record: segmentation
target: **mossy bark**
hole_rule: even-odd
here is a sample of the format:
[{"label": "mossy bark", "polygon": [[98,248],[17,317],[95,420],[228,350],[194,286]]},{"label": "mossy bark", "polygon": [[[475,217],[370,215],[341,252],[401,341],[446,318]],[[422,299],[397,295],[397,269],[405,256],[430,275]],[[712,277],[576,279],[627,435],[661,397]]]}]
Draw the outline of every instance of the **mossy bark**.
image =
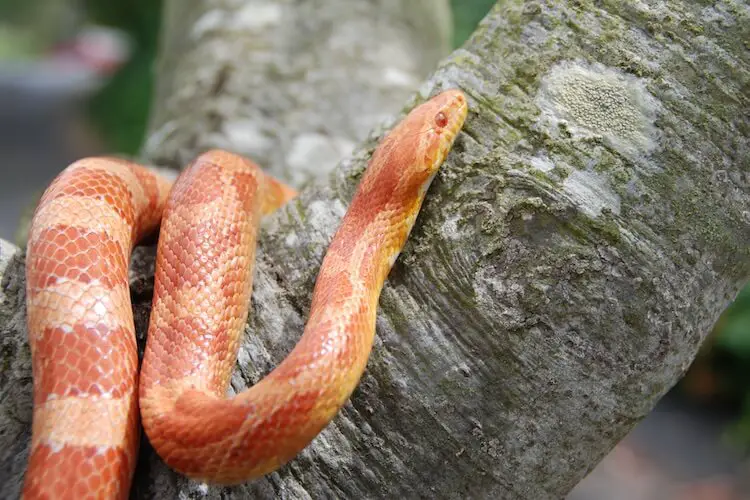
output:
[{"label": "mossy bark", "polygon": [[[360,386],[333,423],[295,460],[267,478],[231,489],[205,488],[172,473],[145,446],[134,489],[137,498],[397,498],[562,498],[652,407],[686,370],[706,332],[750,275],[750,124],[748,117],[750,6],[729,0],[709,3],[678,1],[629,2],[571,1],[500,1],[464,46],[445,59],[403,110],[442,88],[459,86],[468,94],[471,110],[467,124],[433,185],[416,226],[382,293],[375,346]],[[277,175],[292,181],[313,177],[296,201],[267,219],[260,242],[252,311],[232,387],[238,390],[258,380],[287,354],[301,333],[315,276],[326,247],[382,130],[382,126],[326,175],[319,164],[302,177],[273,151],[263,158]],[[209,127],[200,112],[191,124],[185,117],[206,101],[227,99],[254,81],[249,72],[213,97],[199,91],[194,99],[164,99],[205,79],[196,58],[193,70],[161,86],[148,157],[159,163],[177,164],[204,146],[225,145],[190,127]],[[18,308],[19,257],[5,273],[8,320],[3,316],[3,399],[6,415],[17,415],[16,434],[2,433],[5,448],[25,446],[28,428],[28,360]],[[137,325],[142,333],[149,309],[148,252],[140,250],[134,275]],[[163,60],[183,61],[195,55],[167,42]],[[242,106],[226,106],[222,121],[250,112]],[[166,39],[195,21],[167,24]],[[172,123],[173,139],[165,141],[164,123]],[[233,147],[232,133],[214,134]],[[315,82],[300,75],[301,87]]]}]

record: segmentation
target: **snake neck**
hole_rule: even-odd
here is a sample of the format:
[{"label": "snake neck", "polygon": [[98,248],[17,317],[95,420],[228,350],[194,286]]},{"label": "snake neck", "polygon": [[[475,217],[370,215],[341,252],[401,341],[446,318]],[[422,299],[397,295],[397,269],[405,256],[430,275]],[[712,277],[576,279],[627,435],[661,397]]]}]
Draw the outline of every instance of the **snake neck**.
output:
[{"label": "snake neck", "polygon": [[379,295],[386,279],[402,250],[413,227],[424,198],[424,190],[412,189],[410,193],[398,187],[391,189],[385,184],[384,189],[371,192],[360,189],[355,195],[348,211],[335,235],[323,261],[313,297],[313,312],[318,302],[325,301],[331,290],[354,292],[362,301],[373,321]]}]

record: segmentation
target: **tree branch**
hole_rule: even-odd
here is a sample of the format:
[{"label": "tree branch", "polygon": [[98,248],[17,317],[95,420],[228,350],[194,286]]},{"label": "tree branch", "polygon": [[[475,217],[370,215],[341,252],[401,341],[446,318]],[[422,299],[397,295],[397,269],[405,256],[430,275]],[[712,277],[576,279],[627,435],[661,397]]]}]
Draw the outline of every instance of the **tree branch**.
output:
[{"label": "tree branch", "polygon": [[202,0],[190,2],[167,1],[155,102],[145,154],[150,161],[180,167],[188,163],[197,153],[213,147],[230,149],[254,159],[267,171],[296,185],[328,172],[364,138],[374,124],[392,115],[449,50],[451,16],[447,0],[349,2],[345,0],[318,0],[303,2],[224,0]]},{"label": "tree branch", "polygon": [[[499,2],[466,45],[445,60],[407,107],[441,88],[460,87],[469,95],[470,119],[431,189],[415,229],[383,292],[375,346],[359,389],[332,424],[289,465],[259,481],[228,489],[204,488],[168,471],[149,449],[143,451],[133,494],[139,498],[247,498],[390,497],[557,498],[565,495],[654,405],[688,367],[704,334],[750,275],[750,186],[750,123],[745,115],[750,69],[743,41],[750,36],[750,7],[726,0],[707,7],[679,0],[648,4],[571,2]],[[327,176],[318,176],[288,207],[268,219],[261,238],[249,331],[242,346],[233,386],[237,391],[261,378],[289,352],[302,330],[314,279],[327,244],[381,131],[377,131]],[[3,353],[3,430],[12,415],[20,415],[17,433],[2,432],[4,451],[26,438],[30,419],[29,398],[9,391],[30,390],[27,354],[19,322],[18,271],[7,270],[4,282]],[[162,125],[201,107],[209,95],[159,100],[148,157],[173,165],[208,145],[236,147],[224,124],[216,135],[192,127],[209,127],[201,112],[164,130]],[[142,333],[149,306],[147,271],[148,250],[135,259],[136,321]],[[259,146],[256,151],[278,176],[298,180],[294,164]],[[161,96],[180,96],[179,88],[206,81],[202,72],[179,73]],[[19,475],[18,462],[2,456],[3,469]],[[238,77],[218,102],[243,88]],[[163,60],[182,50],[166,44]]]}]

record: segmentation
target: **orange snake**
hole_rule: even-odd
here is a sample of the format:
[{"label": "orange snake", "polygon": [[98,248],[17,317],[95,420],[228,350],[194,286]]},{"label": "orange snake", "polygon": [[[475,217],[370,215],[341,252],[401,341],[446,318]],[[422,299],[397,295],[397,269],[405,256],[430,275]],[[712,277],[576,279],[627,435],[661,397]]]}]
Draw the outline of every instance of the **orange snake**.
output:
[{"label": "orange snake", "polygon": [[[137,456],[140,419],[151,444],[169,466],[194,479],[223,484],[241,483],[271,472],[293,458],[329,423],[354,390],[365,368],[375,333],[376,310],[382,286],[414,223],[428,187],[467,117],[467,103],[460,90],[447,90],[412,110],[378,145],[325,256],[315,286],[308,321],[300,341],[282,363],[256,385],[228,400],[226,394],[249,307],[259,217],[279,207],[296,193],[263,173],[250,160],[220,150],[204,153],[180,175],[174,186],[144,167],[111,158],[84,158],[65,169],[44,192],[31,223],[26,263],[28,327],[32,355],[34,406],[31,449],[23,492],[24,498],[127,498]],[[139,380],[138,359],[128,283],[128,260],[135,243],[160,225],[154,294],[145,354]]]}]

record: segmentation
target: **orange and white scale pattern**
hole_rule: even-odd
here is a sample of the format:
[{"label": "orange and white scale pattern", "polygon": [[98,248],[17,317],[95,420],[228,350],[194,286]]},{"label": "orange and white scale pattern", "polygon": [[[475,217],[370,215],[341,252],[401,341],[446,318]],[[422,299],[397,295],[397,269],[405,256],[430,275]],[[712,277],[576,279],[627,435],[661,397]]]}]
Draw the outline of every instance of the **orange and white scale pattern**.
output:
[{"label": "orange and white scale pattern", "polygon": [[[265,175],[249,160],[219,150],[201,155],[176,181],[164,209],[157,254],[154,297],[146,349],[140,375],[140,410],[143,427],[152,445],[169,466],[193,478],[229,485],[267,474],[291,459],[327,425],[355,388],[365,368],[374,337],[376,310],[381,288],[414,223],[428,187],[466,118],[467,104],[461,91],[446,91],[413,110],[378,146],[324,259],[316,284],[307,325],[300,341],[280,365],[256,385],[231,399],[225,398],[250,302],[256,233],[260,217],[294,197],[294,191]],[[26,498],[39,498],[51,490],[78,498],[126,497],[134,465],[138,415],[134,397],[137,362],[127,283],[127,260],[134,241],[158,224],[168,185],[140,168],[98,159],[81,161],[64,172],[45,194],[33,223],[27,266],[29,285],[29,325],[34,360],[35,402],[33,449],[26,481]]]},{"label": "orange and white scale pattern", "polygon": [[31,450],[24,491],[25,498],[59,498],[63,491],[76,498],[113,498],[126,496],[135,464],[138,435],[138,409],[136,389],[138,362],[128,282],[128,267],[130,252],[137,239],[157,227],[170,185],[144,168],[117,159],[91,158],[76,162],[63,171],[45,192],[36,210],[30,231],[26,261],[28,328],[32,357],[34,408]]}]

